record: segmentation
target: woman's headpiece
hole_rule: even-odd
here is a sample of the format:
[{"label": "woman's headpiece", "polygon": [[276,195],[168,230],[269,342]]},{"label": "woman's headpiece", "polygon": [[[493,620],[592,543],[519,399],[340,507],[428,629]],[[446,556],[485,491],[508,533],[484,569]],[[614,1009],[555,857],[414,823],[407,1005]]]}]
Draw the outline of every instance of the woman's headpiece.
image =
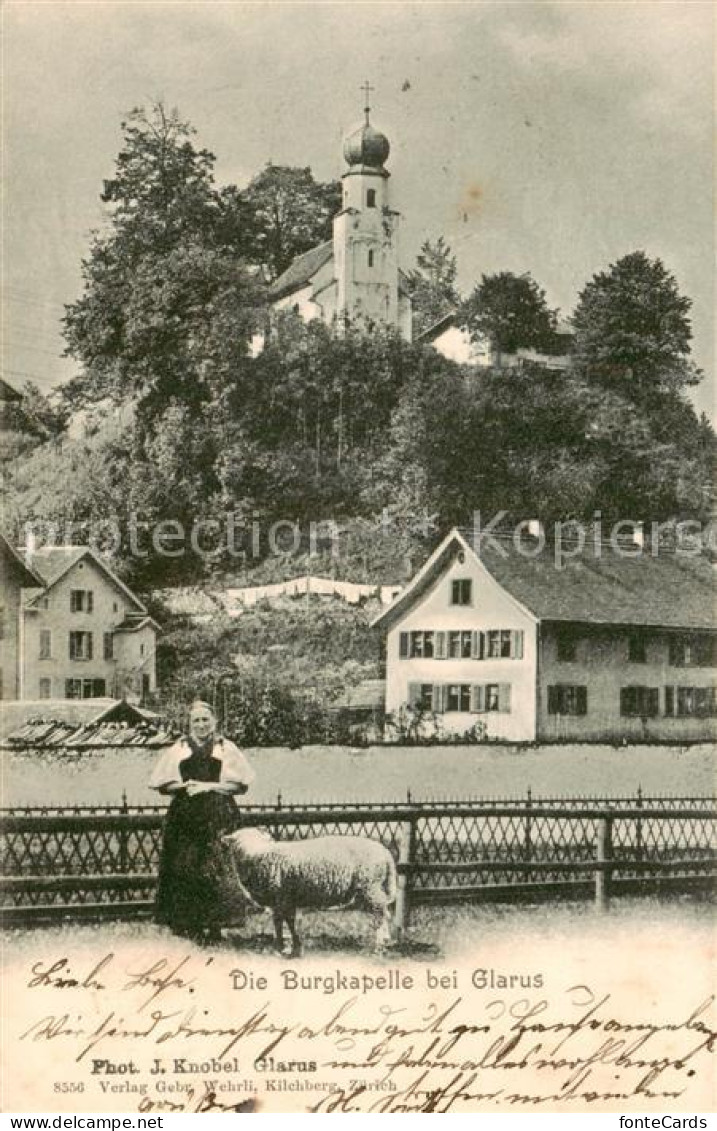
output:
[{"label": "woman's headpiece", "polygon": [[213,716],[214,713],[213,709],[208,702],[196,698],[191,704],[189,708],[189,715],[193,714],[195,711],[200,709],[209,711]]}]

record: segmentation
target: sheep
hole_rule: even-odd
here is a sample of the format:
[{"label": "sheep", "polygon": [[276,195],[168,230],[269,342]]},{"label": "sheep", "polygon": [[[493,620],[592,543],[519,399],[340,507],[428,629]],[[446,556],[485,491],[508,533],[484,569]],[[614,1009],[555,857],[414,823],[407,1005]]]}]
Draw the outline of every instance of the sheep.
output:
[{"label": "sheep", "polygon": [[291,842],[276,842],[262,829],[245,828],[221,837],[225,864],[237,885],[255,903],[272,909],[276,939],[276,949],[283,954],[283,923],[287,924],[291,937],[290,957],[299,957],[302,947],[295,925],[296,913],[299,908],[333,908],[353,906],[370,913],[376,936],[375,943],[377,951],[383,949],[391,939],[391,918],[389,906],[395,902],[397,889],[396,867],[390,852],[380,842],[361,836],[324,836]]}]

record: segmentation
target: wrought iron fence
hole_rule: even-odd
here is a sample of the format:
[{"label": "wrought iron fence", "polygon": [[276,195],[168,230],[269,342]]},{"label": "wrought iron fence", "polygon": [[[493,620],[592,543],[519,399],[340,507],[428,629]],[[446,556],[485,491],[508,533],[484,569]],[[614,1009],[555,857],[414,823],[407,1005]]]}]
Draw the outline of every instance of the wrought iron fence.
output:
[{"label": "wrought iron fence", "polygon": [[[602,902],[610,892],[711,884],[715,879],[717,803],[714,798],[643,797],[639,792],[634,798],[603,799],[595,798],[494,800],[405,802],[383,804],[289,805],[243,807],[244,824],[263,826],[278,840],[330,834],[373,836],[390,848],[398,862],[401,882],[399,918],[405,926],[411,904],[566,894],[578,897],[593,889]],[[145,915],[151,910],[161,843],[164,808],[133,808],[125,804],[115,807],[31,808],[0,811],[0,890],[5,923],[81,917],[131,917]]]}]

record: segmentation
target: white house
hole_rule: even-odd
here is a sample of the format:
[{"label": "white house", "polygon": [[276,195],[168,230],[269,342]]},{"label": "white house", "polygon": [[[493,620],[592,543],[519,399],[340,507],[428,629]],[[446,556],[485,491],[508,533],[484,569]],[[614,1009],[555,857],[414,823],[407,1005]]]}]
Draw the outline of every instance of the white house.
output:
[{"label": "white house", "polygon": [[458,324],[456,312],[449,312],[417,337],[419,342],[431,345],[445,357],[460,364],[472,365],[483,368],[496,367],[508,369],[520,367],[526,362],[533,362],[549,370],[564,371],[571,366],[571,353],[574,337],[572,327],[565,321],[558,322],[554,338],[554,352],[547,354],[532,348],[520,348],[514,353],[497,353],[486,339],[476,341],[472,339],[467,329]]},{"label": "white house", "polygon": [[85,546],[59,546],[37,549],[25,555],[25,560],[42,582],[42,586],[24,589],[23,596],[19,647],[20,685],[16,697],[24,699],[127,697],[139,699],[156,689],[155,647],[159,627],[140,600],[93,550]]},{"label": "white house", "polygon": [[438,719],[445,730],[463,734],[482,720],[489,738],[519,741],[709,740],[714,737],[717,700],[715,592],[711,567],[705,560],[630,546],[587,545],[557,566],[554,548],[541,539],[505,540],[479,539],[456,529],[445,538],[401,594],[372,622],[386,634],[386,712],[396,717],[404,708],[419,706]]}]

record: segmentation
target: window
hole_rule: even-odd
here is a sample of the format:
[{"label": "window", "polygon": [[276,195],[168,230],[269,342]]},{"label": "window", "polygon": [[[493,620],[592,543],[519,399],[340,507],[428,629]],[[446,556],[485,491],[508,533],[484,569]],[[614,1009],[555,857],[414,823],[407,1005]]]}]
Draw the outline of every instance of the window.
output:
[{"label": "window", "polygon": [[640,686],[628,686],[620,689],[620,712],[623,717],[656,717],[659,712],[659,689]]},{"label": "window", "polygon": [[376,189],[367,189],[367,208],[376,208]]},{"label": "window", "polygon": [[472,584],[471,579],[457,579],[452,581],[451,598],[451,605],[467,606],[472,604]]},{"label": "window", "polygon": [[427,684],[413,683],[409,685],[408,694],[408,698],[409,704],[412,708],[423,711],[432,711],[438,708],[438,702],[440,689],[437,689],[437,693],[435,697],[436,703],[434,708],[434,688],[432,684]]},{"label": "window", "polygon": [[446,696],[446,712],[469,712],[471,708],[470,684],[460,684],[458,685],[448,685]]},{"label": "window", "polygon": [[646,642],[645,637],[638,635],[633,635],[628,638],[628,661],[632,663],[641,663],[643,664],[647,662],[646,651]]},{"label": "window", "polygon": [[488,658],[509,658],[512,654],[512,634],[510,630],[489,630],[487,634],[487,654]]},{"label": "window", "polygon": [[501,658],[522,659],[524,654],[524,630],[501,629],[479,632],[468,629],[460,630],[455,629],[446,631],[423,631],[401,632],[399,636],[399,658],[472,659]]},{"label": "window", "polygon": [[110,661],[114,659],[114,637],[112,632],[105,632],[103,635],[103,660]]},{"label": "window", "polygon": [[478,685],[473,688],[473,709],[479,713],[492,712],[511,713],[511,685],[490,683],[485,685]]},{"label": "window", "polygon": [[374,251],[369,249],[368,254],[368,267],[371,268],[374,266]]},{"label": "window", "polygon": [[93,610],[93,591],[89,590],[74,589],[70,591],[70,612],[84,612],[91,613]]},{"label": "window", "polygon": [[39,660],[46,660],[51,658],[51,630],[47,629],[41,629],[39,635]]},{"label": "window", "polygon": [[0,639],[4,639],[5,635],[6,623],[6,610],[3,606],[0,610]]},{"label": "window", "polygon": [[39,699],[47,699],[51,698],[51,678],[41,678],[39,681]]},{"label": "window", "polygon": [[560,662],[568,662],[575,661],[577,656],[577,641],[575,636],[571,633],[565,632],[560,632],[557,638],[557,660]]},{"label": "window", "polygon": [[669,650],[669,661],[672,666],[682,666],[711,667],[715,666],[715,641],[713,637],[702,635],[695,635],[687,637],[676,637],[670,639]]},{"label": "window", "polygon": [[554,685],[548,687],[548,713],[553,714],[578,716],[587,714],[587,686]]},{"label": "window", "polygon": [[98,698],[106,696],[106,684],[104,679],[87,678],[83,679],[74,678],[65,680],[65,698],[70,699]]},{"label": "window", "polygon": [[83,631],[73,631],[69,633],[69,656],[71,660],[92,660],[93,650],[92,633]]},{"label": "window", "polygon": [[524,654],[524,630],[504,630],[500,629],[477,633],[476,658],[481,659],[509,658],[522,659]]},{"label": "window", "polygon": [[665,691],[665,715],[683,717],[715,717],[717,713],[717,687],[713,686],[697,687],[680,687],[666,686]]}]

